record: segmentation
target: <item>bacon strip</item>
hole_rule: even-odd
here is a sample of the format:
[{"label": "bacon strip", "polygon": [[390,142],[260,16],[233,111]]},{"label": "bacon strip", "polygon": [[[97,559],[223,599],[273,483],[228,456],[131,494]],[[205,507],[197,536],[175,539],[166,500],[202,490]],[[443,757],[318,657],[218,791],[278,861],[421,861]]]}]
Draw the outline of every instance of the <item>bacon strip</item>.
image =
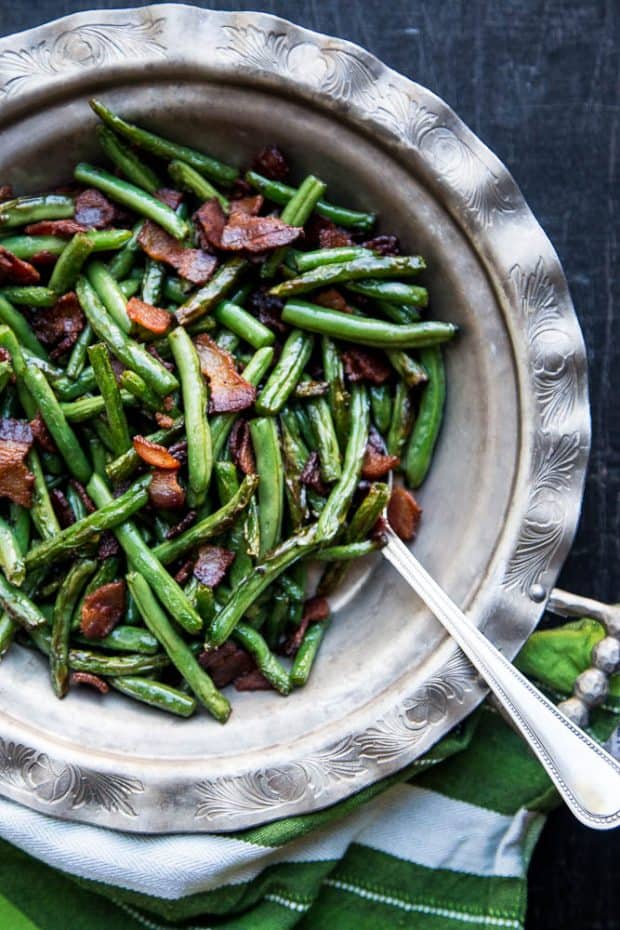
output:
[{"label": "bacon strip", "polygon": [[39,340],[47,347],[52,347],[49,357],[54,358],[61,356],[72,348],[83,329],[85,324],[85,319],[75,292],[69,292],[57,300],[52,307],[39,309],[33,317],[32,326]]},{"label": "bacon strip", "polygon": [[84,684],[94,688],[102,694],[105,694],[109,692],[109,687],[106,681],[93,673],[79,672],[71,672],[70,677],[70,685]]},{"label": "bacon strip", "polygon": [[199,653],[198,662],[209,674],[217,688],[224,688],[240,676],[254,670],[254,662],[247,652],[233,642],[229,641],[212,651]]},{"label": "bacon strip", "polygon": [[245,475],[256,474],[256,469],[255,458],[250,435],[248,422],[244,419],[239,419],[234,423],[229,440],[229,448],[233,461]]},{"label": "bacon strip", "polygon": [[20,259],[11,252],[0,245],[0,282],[8,281],[17,285],[30,285],[37,284],[40,280],[40,275],[37,269],[30,263]]},{"label": "bacon strip", "polygon": [[258,253],[288,245],[295,241],[303,232],[302,227],[293,227],[283,222],[280,218],[271,216],[264,217],[256,216],[251,216],[241,212],[232,212],[227,223],[222,232],[221,241],[221,248],[226,251],[245,251],[253,253]]},{"label": "bacon strip", "polygon": [[257,668],[234,679],[234,687],[238,692],[249,691],[275,690],[271,684]]},{"label": "bacon strip", "polygon": [[81,612],[80,629],[84,636],[95,639],[101,639],[110,633],[120,621],[124,613],[125,607],[125,582],[121,580],[102,585],[84,599]]},{"label": "bacon strip", "polygon": [[155,192],[154,196],[173,210],[177,210],[183,200],[183,193],[174,189],[166,188],[161,188]]},{"label": "bacon strip", "polygon": [[165,447],[146,438],[140,435],[135,435],[132,440],[132,443],[135,451],[144,462],[159,469],[178,470],[180,466],[179,460],[172,455]]},{"label": "bacon strip", "polygon": [[230,214],[239,213],[251,216],[255,216],[259,214],[264,202],[263,196],[257,193],[256,195],[238,198],[230,202]]},{"label": "bacon strip", "polygon": [[284,645],[283,649],[283,653],[288,656],[294,656],[300,647],[308,627],[311,622],[325,621],[329,616],[330,610],[328,601],[323,597],[316,596],[309,599],[305,602],[301,623],[295,632]]},{"label": "bacon strip", "polygon": [[112,223],[116,214],[115,206],[97,189],[86,189],[79,194],[75,201],[75,210],[74,217],[76,222],[88,228],[103,229]]},{"label": "bacon strip", "polygon": [[193,569],[194,576],[203,584],[212,588],[221,582],[235,558],[235,553],[218,546],[208,545],[203,545],[199,550],[198,559]]},{"label": "bacon strip", "polygon": [[185,492],[178,482],[176,471],[160,469],[156,469],[153,474],[148,490],[150,503],[157,509],[165,509],[176,510],[182,508],[185,503]]},{"label": "bacon strip", "polygon": [[69,238],[76,234],[86,232],[88,227],[77,222],[73,219],[60,219],[58,220],[43,220],[29,225],[25,227],[25,233],[29,235],[38,236],[56,236],[64,238]]},{"label": "bacon strip", "polygon": [[375,428],[371,427],[362,465],[362,477],[367,479],[374,480],[383,477],[399,465],[400,461],[399,456],[388,455],[382,438]]},{"label": "bacon strip", "polygon": [[209,398],[209,413],[238,412],[252,406],[256,396],[256,388],[244,379],[236,370],[234,359],[229,353],[219,347],[216,343],[207,333],[198,336],[195,341],[195,346],[199,357],[201,370],[204,376],[208,378],[210,387]]},{"label": "bacon strip", "polygon": [[219,202],[216,198],[212,198],[204,202],[195,214],[193,218],[198,228],[200,241],[203,248],[208,248],[213,247],[220,250],[223,230],[226,224],[226,216]]},{"label": "bacon strip", "polygon": [[369,349],[358,347],[349,347],[342,354],[343,365],[350,382],[366,381],[377,385],[385,382],[391,376],[391,367],[380,354]]},{"label": "bacon strip", "polygon": [[159,336],[164,335],[170,327],[172,320],[171,315],[165,310],[145,302],[135,297],[131,297],[127,304],[127,313],[130,320],[142,329],[147,331],[152,334]]},{"label": "bacon strip", "polygon": [[33,443],[33,437],[31,429],[27,423],[15,419],[3,418],[0,422],[0,497],[5,497],[16,503],[28,508],[32,507],[32,500],[34,476],[28,469],[24,461]]},{"label": "bacon strip", "polygon": [[422,512],[413,495],[406,489],[401,486],[395,486],[392,492],[388,506],[387,512],[389,523],[400,538],[406,541],[412,540],[415,536]]},{"label": "bacon strip", "polygon": [[192,283],[199,285],[206,283],[212,275],[217,265],[217,259],[203,250],[186,248],[160,227],[148,219],[144,224],[138,238],[139,244],[150,258],[169,264],[184,278]]},{"label": "bacon strip", "polygon": [[266,177],[272,180],[281,181],[285,181],[289,174],[289,165],[282,151],[276,145],[270,145],[263,148],[256,156],[252,164],[252,168]]}]

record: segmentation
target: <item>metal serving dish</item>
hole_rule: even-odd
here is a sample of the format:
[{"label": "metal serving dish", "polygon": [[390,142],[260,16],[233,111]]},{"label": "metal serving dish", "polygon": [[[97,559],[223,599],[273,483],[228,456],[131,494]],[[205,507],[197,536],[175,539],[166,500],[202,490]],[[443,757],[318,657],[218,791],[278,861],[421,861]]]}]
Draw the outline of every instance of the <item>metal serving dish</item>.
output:
[{"label": "metal serving dish", "polygon": [[[290,154],[297,172],[316,171],[328,182],[331,199],[379,212],[386,229],[400,233],[405,245],[426,255],[433,316],[457,321],[463,332],[447,352],[449,394],[445,424],[432,472],[419,496],[425,513],[415,552],[448,592],[507,655],[513,656],[535,625],[574,535],[590,439],[584,344],[557,256],[503,165],[436,95],[395,73],[356,45],[313,33],[268,15],[208,12],[189,6],[163,5],[140,9],[82,13],[0,41],[0,179],[21,191],[38,190],[64,179],[69,165],[97,154],[88,97],[96,93],[121,113],[240,165],[265,142],[277,142]],[[60,703],[53,698],[42,659],[15,646],[0,667],[0,792],[21,803],[56,816],[137,832],[228,831],[327,806],[412,762],[477,705],[484,693],[471,669],[433,618],[387,564],[379,564],[351,587],[328,636],[309,686],[285,700],[268,692],[234,695],[234,715],[224,728],[201,713],[187,722],[169,718],[113,694],[103,699],[76,690]]]}]

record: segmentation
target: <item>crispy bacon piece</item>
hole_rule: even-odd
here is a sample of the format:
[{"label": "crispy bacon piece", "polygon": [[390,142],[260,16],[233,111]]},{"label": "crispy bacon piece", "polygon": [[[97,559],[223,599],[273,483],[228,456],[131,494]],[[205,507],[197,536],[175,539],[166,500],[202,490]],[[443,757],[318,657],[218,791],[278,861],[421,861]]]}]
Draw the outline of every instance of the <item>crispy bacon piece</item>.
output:
[{"label": "crispy bacon piece", "polygon": [[311,622],[325,621],[329,616],[330,610],[328,601],[323,597],[316,596],[309,599],[305,602],[301,623],[297,629],[284,645],[282,650],[284,654],[291,657],[295,655],[299,648],[302,642],[308,627]]},{"label": "crispy bacon piece", "polygon": [[57,300],[53,306],[48,308],[42,308],[33,316],[32,323],[33,328],[38,338],[46,346],[51,347],[50,358],[57,358],[71,349],[75,343],[85,325],[85,319],[75,292],[69,292]]},{"label": "crispy bacon piece", "polygon": [[135,435],[132,440],[133,447],[140,458],[146,463],[159,469],[170,470],[178,470],[180,466],[179,460],[172,455],[168,449],[140,435]]},{"label": "crispy bacon piece", "polygon": [[377,385],[385,382],[391,376],[391,368],[381,355],[373,350],[359,347],[349,347],[342,354],[343,365],[347,376],[351,382],[366,381]]},{"label": "crispy bacon piece", "polygon": [[362,477],[367,479],[374,480],[385,476],[391,470],[399,465],[400,461],[399,457],[387,454],[385,445],[381,436],[375,428],[371,427],[363,461],[362,472]]},{"label": "crispy bacon piece", "polygon": [[155,469],[148,490],[150,503],[157,509],[173,510],[177,510],[183,507],[185,503],[185,491],[178,482],[177,475],[175,471],[161,469]]},{"label": "crispy bacon piece", "polygon": [[229,448],[232,458],[235,463],[245,475],[256,474],[256,467],[253,449],[251,441],[248,422],[241,418],[235,422],[230,433],[229,444]]},{"label": "crispy bacon piece", "polygon": [[183,585],[188,581],[192,573],[194,562],[194,558],[189,558],[183,562],[174,575],[174,579],[178,584]]},{"label": "crispy bacon piece", "polygon": [[161,188],[155,192],[154,196],[173,210],[177,210],[183,200],[183,193],[174,189],[166,188]]},{"label": "crispy bacon piece", "polygon": [[9,251],[0,245],[0,282],[8,281],[17,285],[30,285],[37,284],[40,280],[40,275],[38,271],[32,264],[19,258]]},{"label": "crispy bacon piece", "polygon": [[47,427],[39,411],[33,420],[30,421],[30,427],[35,440],[42,450],[51,453],[57,452],[56,447]]},{"label": "crispy bacon piece", "polygon": [[71,525],[75,522],[75,516],[71,507],[64,493],[59,488],[54,488],[49,493],[51,504],[61,527],[65,528]]},{"label": "crispy bacon piece", "polygon": [[226,223],[226,216],[219,201],[215,198],[211,198],[203,203],[195,214],[193,218],[198,228],[200,244],[206,249],[213,247],[218,249],[221,248],[222,233]]},{"label": "crispy bacon piece", "polygon": [[371,250],[382,256],[396,256],[401,254],[400,245],[398,237],[394,235],[387,235],[383,234],[361,243],[363,247]]},{"label": "crispy bacon piece", "polygon": [[198,551],[198,558],[193,569],[194,576],[203,584],[212,588],[216,586],[221,582],[235,558],[235,553],[221,547],[212,545],[202,545]]},{"label": "crispy bacon piece", "polygon": [[136,297],[131,297],[127,304],[127,313],[131,321],[137,325],[140,329],[145,330],[150,334],[161,336],[165,334],[171,325],[172,319],[171,315],[165,310],[147,303]]},{"label": "crispy bacon piece", "polygon": [[120,546],[112,531],[104,531],[101,536],[98,546],[96,555],[97,561],[104,561],[107,559],[117,555],[120,553]]},{"label": "crispy bacon piece", "polygon": [[74,218],[76,222],[88,228],[102,229],[110,225],[115,218],[116,210],[113,204],[99,191],[95,189],[86,189],[79,194],[75,201],[75,209]]},{"label": "crispy bacon piece", "polygon": [[257,253],[291,244],[303,233],[302,227],[293,227],[283,222],[280,218],[272,216],[252,216],[245,213],[236,211],[232,212],[221,234],[221,249],[227,251],[245,251],[253,253]]},{"label": "crispy bacon piece", "polygon": [[322,306],[340,311],[349,314],[353,312],[351,307],[342,293],[336,288],[332,287],[321,291],[314,297],[314,302]]},{"label": "crispy bacon piece", "polygon": [[5,347],[1,346],[0,347],[0,361],[10,361],[11,357],[10,353]]},{"label": "crispy bacon piece", "polygon": [[105,680],[94,674],[86,672],[76,672],[71,672],[70,677],[70,686],[84,684],[94,688],[102,694],[105,694],[109,692],[109,687]]},{"label": "crispy bacon piece", "polygon": [[264,202],[263,196],[259,194],[251,196],[241,197],[231,201],[230,206],[230,213],[240,213],[251,216],[255,216],[259,214]]},{"label": "crispy bacon piece", "polygon": [[334,224],[323,227],[319,232],[319,247],[327,249],[344,247],[353,245],[353,241],[349,233],[344,229]]},{"label": "crispy bacon piece", "polygon": [[270,179],[278,181],[285,181],[289,174],[289,165],[282,151],[276,145],[270,145],[263,148],[256,156],[252,164],[252,169]]},{"label": "crispy bacon piece", "polygon": [[28,508],[32,506],[32,499],[34,476],[28,469],[24,461],[33,443],[33,436],[29,424],[19,420],[3,417],[0,421],[0,497],[5,497]]},{"label": "crispy bacon piece", "polygon": [[208,334],[199,334],[194,343],[199,357],[201,370],[204,376],[208,378],[210,388],[209,395],[209,413],[238,412],[252,406],[256,396],[256,388],[248,382],[237,372],[234,359],[230,354],[221,348],[217,344]]},{"label": "crispy bacon piece", "polygon": [[0,203],[2,203],[13,199],[14,196],[12,187],[9,185],[2,185],[0,188]]},{"label": "crispy bacon piece", "polygon": [[248,302],[248,309],[253,313],[259,317],[259,321],[274,331],[284,334],[288,332],[290,327],[280,319],[284,305],[284,301],[277,297],[268,293],[268,288],[265,286],[254,292],[250,295]]},{"label": "crispy bacon piece", "polygon": [[415,536],[422,512],[413,495],[406,489],[401,486],[395,486],[391,495],[387,511],[389,523],[400,538],[406,541],[412,540]]},{"label": "crispy bacon piece", "polygon": [[327,494],[328,489],[322,480],[320,474],[320,462],[318,452],[312,451],[301,472],[300,477],[301,483],[311,488],[322,496]]},{"label": "crispy bacon piece", "polygon": [[186,464],[188,459],[188,444],[187,440],[180,440],[169,447],[169,451],[180,463],[182,465]]},{"label": "crispy bacon piece", "polygon": [[82,605],[80,627],[82,634],[88,638],[100,639],[108,635],[120,621],[124,613],[125,607],[125,581],[119,580],[102,585],[85,598]]},{"label": "crispy bacon piece", "polygon": [[217,259],[203,250],[186,248],[163,229],[148,219],[144,224],[138,238],[138,242],[146,254],[151,258],[171,265],[182,277],[194,284],[201,285],[206,283],[213,273],[217,264]]},{"label": "crispy bacon piece", "polygon": [[174,422],[173,418],[167,414],[156,411],[154,415],[156,422],[160,429],[169,429],[173,426]]},{"label": "crispy bacon piece", "polygon": [[236,179],[233,183],[230,194],[230,199],[241,199],[252,194],[254,189],[252,187],[242,176],[236,178]]},{"label": "crispy bacon piece", "polygon": [[45,268],[48,268],[56,264],[57,256],[53,253],[47,250],[42,250],[31,257],[31,263],[36,266],[41,266]]},{"label": "crispy bacon piece", "polygon": [[65,238],[69,238],[78,233],[87,232],[87,227],[77,222],[73,219],[61,219],[57,220],[43,220],[29,225],[25,227],[25,233],[29,235],[54,236]]},{"label": "crispy bacon piece", "polygon": [[233,642],[229,641],[212,651],[199,653],[198,662],[208,673],[217,688],[224,688],[239,677],[254,669],[254,661],[247,652]]},{"label": "crispy bacon piece", "polygon": [[94,513],[97,509],[94,503],[88,494],[83,484],[76,479],[70,479],[70,483],[80,498],[88,514]]},{"label": "crispy bacon piece", "polygon": [[197,513],[195,510],[189,510],[181,520],[169,528],[166,532],[165,537],[167,540],[175,538],[180,535],[191,526],[192,526],[195,521]]},{"label": "crispy bacon piece", "polygon": [[238,692],[249,691],[274,690],[271,684],[257,668],[240,676],[234,680],[234,687]]}]

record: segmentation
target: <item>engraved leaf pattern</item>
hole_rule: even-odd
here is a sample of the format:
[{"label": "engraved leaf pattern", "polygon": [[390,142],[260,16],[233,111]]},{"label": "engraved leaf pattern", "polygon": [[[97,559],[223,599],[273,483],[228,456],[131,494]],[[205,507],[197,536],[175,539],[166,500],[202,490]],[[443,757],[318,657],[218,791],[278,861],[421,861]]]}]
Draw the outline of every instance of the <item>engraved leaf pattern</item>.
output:
[{"label": "engraved leaf pattern", "polygon": [[0,53],[0,95],[12,95],[33,79],[81,68],[101,66],[113,60],[139,56],[145,53],[165,57],[166,51],[164,45],[158,40],[163,28],[163,19],[148,18],[141,21],[128,21],[123,23],[85,24],[63,32],[52,40],[44,40],[28,48],[23,48],[17,51],[9,50]]}]

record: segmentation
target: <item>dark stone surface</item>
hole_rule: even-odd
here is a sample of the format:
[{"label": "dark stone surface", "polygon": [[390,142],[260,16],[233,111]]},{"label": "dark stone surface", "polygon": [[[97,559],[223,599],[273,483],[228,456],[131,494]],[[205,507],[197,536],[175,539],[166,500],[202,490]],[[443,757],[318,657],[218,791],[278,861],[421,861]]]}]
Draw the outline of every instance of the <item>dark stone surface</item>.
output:
[{"label": "dark stone surface", "polygon": [[[240,2],[229,4],[213,1],[199,5],[220,9],[261,9],[284,16],[314,29],[342,36],[366,46],[388,64],[440,94],[509,167],[562,259],[589,349],[593,427],[593,447],[583,513],[576,542],[560,579],[564,587],[608,601],[618,597],[618,567],[620,552],[620,324],[613,306],[619,295],[620,135],[620,5],[617,0],[441,0],[391,0],[390,4],[368,0],[278,0],[270,3]],[[583,829],[564,810],[551,816],[531,865],[528,930],[616,930],[620,925],[620,834],[599,834]],[[7,34],[80,9],[146,5],[141,3],[62,2],[58,0],[33,0],[29,3],[0,3],[0,34]]]}]

